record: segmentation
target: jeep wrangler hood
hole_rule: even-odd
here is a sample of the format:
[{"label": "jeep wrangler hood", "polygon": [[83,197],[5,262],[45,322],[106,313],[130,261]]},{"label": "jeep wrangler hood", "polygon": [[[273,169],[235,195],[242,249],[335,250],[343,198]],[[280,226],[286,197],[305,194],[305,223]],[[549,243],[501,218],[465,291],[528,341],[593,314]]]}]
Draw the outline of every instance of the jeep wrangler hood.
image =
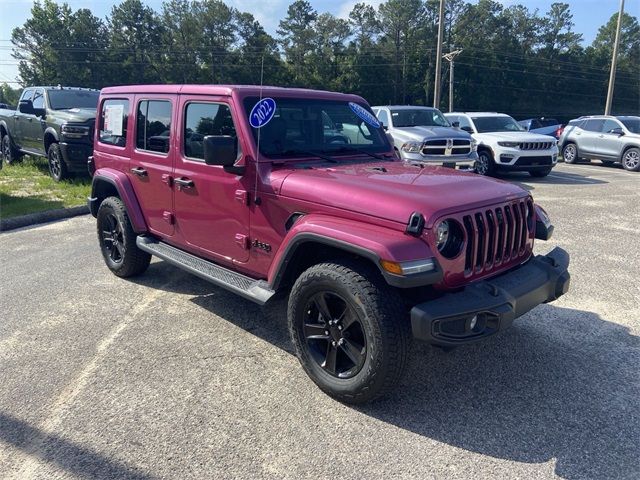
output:
[{"label": "jeep wrangler hood", "polygon": [[466,210],[528,196],[528,192],[517,186],[493,179],[444,167],[420,167],[407,165],[401,162],[347,164],[321,168],[291,170],[280,187],[280,195],[327,206],[365,214],[384,219],[406,224],[411,214],[416,211],[423,214],[428,224],[442,214]]}]

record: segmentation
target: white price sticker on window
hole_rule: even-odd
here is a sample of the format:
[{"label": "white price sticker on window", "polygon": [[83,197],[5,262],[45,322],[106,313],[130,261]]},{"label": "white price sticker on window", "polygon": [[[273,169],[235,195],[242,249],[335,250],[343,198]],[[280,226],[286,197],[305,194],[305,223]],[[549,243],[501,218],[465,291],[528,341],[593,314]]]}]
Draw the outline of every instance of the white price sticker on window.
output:
[{"label": "white price sticker on window", "polygon": [[123,136],[123,130],[124,105],[120,104],[114,105],[107,105],[105,108],[105,112],[103,129],[105,133],[115,136]]}]

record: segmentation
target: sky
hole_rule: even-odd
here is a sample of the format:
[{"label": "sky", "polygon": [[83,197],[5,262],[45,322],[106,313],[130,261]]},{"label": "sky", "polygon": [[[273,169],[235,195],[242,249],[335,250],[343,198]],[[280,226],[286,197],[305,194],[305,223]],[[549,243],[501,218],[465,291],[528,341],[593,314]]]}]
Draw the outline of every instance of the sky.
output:
[{"label": "sky", "polygon": [[[0,0],[0,82],[11,82],[12,86],[17,87],[15,81],[18,74],[16,62],[11,56],[10,43],[11,33],[14,28],[23,25],[30,15],[30,10],[33,0]],[[607,21],[619,8],[619,0],[562,0],[570,5],[575,25],[574,31],[583,34],[585,45],[589,45],[595,37],[599,27]],[[293,0],[227,0],[226,3],[242,11],[251,12],[270,34],[274,35],[279,22],[286,14],[287,8]],[[314,8],[321,13],[328,12],[341,17],[346,18],[354,5],[360,1],[376,6],[383,0],[310,0]],[[73,10],[81,8],[88,8],[97,16],[104,19],[109,13],[113,5],[121,2],[117,0],[66,0]],[[522,4],[533,10],[538,9],[543,14],[548,11],[551,4],[559,0],[499,0],[503,5]],[[640,18],[640,0],[625,0],[625,11]],[[144,3],[158,11],[161,9],[162,0],[148,0]]]}]

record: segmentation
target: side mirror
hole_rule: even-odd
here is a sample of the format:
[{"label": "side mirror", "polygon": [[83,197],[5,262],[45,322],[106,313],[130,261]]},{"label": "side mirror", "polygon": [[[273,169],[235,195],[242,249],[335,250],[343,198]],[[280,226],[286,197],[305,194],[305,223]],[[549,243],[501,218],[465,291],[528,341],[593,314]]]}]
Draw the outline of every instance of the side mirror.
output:
[{"label": "side mirror", "polygon": [[453,123],[451,124],[453,128],[460,128],[460,122],[458,121],[453,121],[455,122],[451,122]]},{"label": "side mirror", "polygon": [[619,136],[621,136],[625,135],[625,134],[624,130],[620,127],[616,127],[618,128],[611,129],[608,133],[615,134]]},{"label": "side mirror", "polygon": [[465,126],[460,128],[468,133],[472,134],[474,133],[472,128],[468,126]]},{"label": "side mirror", "polygon": [[343,128],[343,123],[338,122],[336,123],[335,124],[335,129],[340,132],[341,131],[343,131],[344,127]]},{"label": "side mirror", "polygon": [[234,165],[237,158],[237,138],[225,135],[206,135],[203,140],[204,160],[207,165],[218,165],[222,166],[226,172],[233,173],[240,175],[244,172],[244,167],[237,167]]},{"label": "side mirror", "polygon": [[31,100],[22,100],[19,102],[19,106],[18,108],[21,113],[28,114],[35,114],[32,102]]}]

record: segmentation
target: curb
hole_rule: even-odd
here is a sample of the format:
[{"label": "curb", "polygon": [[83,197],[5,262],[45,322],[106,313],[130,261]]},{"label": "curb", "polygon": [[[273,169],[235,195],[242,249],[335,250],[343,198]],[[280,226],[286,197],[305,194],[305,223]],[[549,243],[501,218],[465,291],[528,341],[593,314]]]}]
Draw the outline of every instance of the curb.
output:
[{"label": "curb", "polygon": [[75,207],[51,210],[5,219],[0,219],[0,230],[1,232],[12,230],[23,227],[49,222],[62,219],[70,218],[75,216],[84,215],[89,213],[89,208],[85,205]]}]

